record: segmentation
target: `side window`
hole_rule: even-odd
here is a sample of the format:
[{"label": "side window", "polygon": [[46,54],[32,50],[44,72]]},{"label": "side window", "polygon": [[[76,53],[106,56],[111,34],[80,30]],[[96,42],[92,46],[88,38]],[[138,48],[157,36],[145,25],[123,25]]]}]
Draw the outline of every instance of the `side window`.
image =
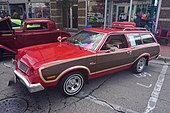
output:
[{"label": "side window", "polygon": [[139,34],[128,34],[127,36],[130,42],[130,45],[133,46],[141,45],[142,43],[142,42],[141,38]]},{"label": "side window", "polygon": [[153,43],[155,42],[154,37],[153,39],[152,35],[148,34],[141,34],[142,39],[144,44]]},{"label": "side window", "polygon": [[125,48],[127,48],[127,43],[126,39],[124,35],[112,35],[110,36],[109,36],[104,44],[101,49],[102,50],[115,50]]},{"label": "side window", "polygon": [[27,24],[26,29],[29,30],[41,30],[49,28],[47,27],[47,23],[32,23],[34,24],[31,23],[29,24]]},{"label": "side window", "polygon": [[12,27],[20,27],[20,25],[12,22]]}]

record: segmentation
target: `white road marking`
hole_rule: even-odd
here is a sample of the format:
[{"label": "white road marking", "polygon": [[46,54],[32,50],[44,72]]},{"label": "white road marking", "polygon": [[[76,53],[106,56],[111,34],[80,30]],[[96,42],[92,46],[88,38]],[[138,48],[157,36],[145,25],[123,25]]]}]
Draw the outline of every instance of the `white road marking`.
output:
[{"label": "white road marking", "polygon": [[97,104],[104,106],[106,106],[115,111],[126,113],[140,113],[135,111],[134,111],[130,109],[125,108],[121,106],[114,104],[112,104],[106,101],[107,100],[102,100],[98,98],[94,97],[90,95],[84,99],[88,99]]},{"label": "white road marking", "polygon": [[146,88],[148,88],[152,87],[152,84],[149,85],[149,86],[138,83],[136,83],[136,84]]},{"label": "white road marking", "polygon": [[145,74],[147,76],[151,76],[151,74],[146,72],[143,72],[143,74]]},{"label": "white road marking", "polygon": [[14,65],[10,62],[3,62],[3,64],[5,67],[14,69]]},{"label": "white road marking", "polygon": [[136,77],[139,78],[148,77],[146,76],[150,76],[152,75],[146,72],[142,72],[144,73],[136,74],[132,74]]},{"label": "white road marking", "polygon": [[168,68],[168,64],[165,64],[163,67],[161,72],[159,76],[158,75],[158,79],[154,87],[154,89],[151,94],[151,96],[149,100],[146,108],[144,112],[145,113],[152,113],[156,106],[157,101],[162,87],[163,83],[165,79],[166,73]]}]

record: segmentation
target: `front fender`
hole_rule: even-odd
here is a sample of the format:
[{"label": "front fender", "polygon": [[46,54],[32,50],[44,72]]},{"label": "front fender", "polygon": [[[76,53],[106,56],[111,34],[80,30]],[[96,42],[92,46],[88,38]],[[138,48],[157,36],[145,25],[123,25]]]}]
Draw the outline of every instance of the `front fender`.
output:
[{"label": "front fender", "polygon": [[66,69],[59,74],[55,79],[47,81],[48,80],[45,80],[41,71],[43,68],[40,68],[39,71],[40,78],[44,81],[42,82],[49,83],[59,81],[63,76],[70,72],[79,70],[83,70],[87,71],[88,76],[90,73],[91,73],[88,67],[80,65],[76,66],[74,66]]}]

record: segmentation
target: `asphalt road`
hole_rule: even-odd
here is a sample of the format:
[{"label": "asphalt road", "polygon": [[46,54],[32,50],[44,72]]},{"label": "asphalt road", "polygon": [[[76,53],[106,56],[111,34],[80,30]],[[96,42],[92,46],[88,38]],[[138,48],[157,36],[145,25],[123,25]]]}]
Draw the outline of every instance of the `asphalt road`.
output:
[{"label": "asphalt road", "polygon": [[[19,98],[25,100],[27,104],[25,113],[170,113],[170,92],[169,88],[170,84],[170,63],[165,63],[161,61],[156,60],[149,63],[149,66],[146,67],[143,73],[139,74],[134,74],[130,72],[132,71],[127,70],[112,74],[102,77],[91,80],[83,89],[78,95],[71,97],[64,97],[59,93],[57,88],[53,87],[37,93],[30,94],[24,86],[19,82],[16,84],[10,84],[9,86],[9,82],[13,77],[13,70],[14,68],[10,61],[12,60],[0,61],[0,101],[10,98]],[[4,103],[0,103],[0,110],[2,107]],[[16,109],[15,107],[12,109]]]}]

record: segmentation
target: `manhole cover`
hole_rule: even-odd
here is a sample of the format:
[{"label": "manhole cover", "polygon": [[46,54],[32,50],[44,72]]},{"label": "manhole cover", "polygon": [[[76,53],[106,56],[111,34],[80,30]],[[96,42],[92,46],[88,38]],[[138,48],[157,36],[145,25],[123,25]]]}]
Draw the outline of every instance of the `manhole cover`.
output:
[{"label": "manhole cover", "polygon": [[9,98],[1,100],[0,101],[0,113],[24,113],[22,112],[26,111],[27,107],[27,103],[24,99],[18,98]]}]

